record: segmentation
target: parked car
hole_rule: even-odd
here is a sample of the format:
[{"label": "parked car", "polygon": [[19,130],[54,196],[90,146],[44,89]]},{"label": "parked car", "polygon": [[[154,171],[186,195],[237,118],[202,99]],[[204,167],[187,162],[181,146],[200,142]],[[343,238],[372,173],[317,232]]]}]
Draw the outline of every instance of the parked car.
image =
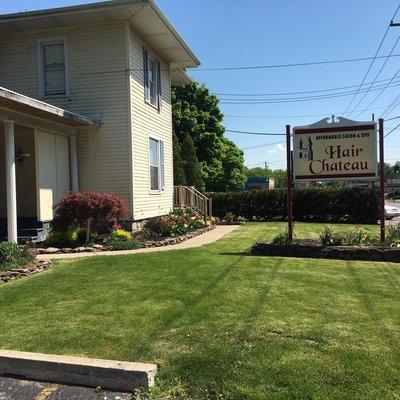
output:
[{"label": "parked car", "polygon": [[385,206],[385,218],[390,220],[396,217],[400,216],[400,208],[394,206],[386,205]]}]

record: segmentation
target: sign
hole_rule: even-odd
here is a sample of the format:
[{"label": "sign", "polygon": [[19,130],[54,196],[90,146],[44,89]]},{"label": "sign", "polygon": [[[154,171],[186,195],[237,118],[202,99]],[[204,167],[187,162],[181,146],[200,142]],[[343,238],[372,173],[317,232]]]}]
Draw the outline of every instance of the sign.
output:
[{"label": "sign", "polygon": [[326,180],[345,180],[349,179],[370,180],[377,180],[377,135],[376,122],[359,122],[333,116],[329,119],[325,119],[311,125],[293,128],[293,177],[295,181]]}]

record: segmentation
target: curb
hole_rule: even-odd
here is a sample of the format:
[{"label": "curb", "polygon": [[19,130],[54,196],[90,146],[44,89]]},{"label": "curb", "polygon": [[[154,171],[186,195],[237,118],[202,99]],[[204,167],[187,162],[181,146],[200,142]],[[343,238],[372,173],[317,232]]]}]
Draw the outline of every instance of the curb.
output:
[{"label": "curb", "polygon": [[146,389],[154,385],[154,380],[157,369],[155,364],[138,363],[130,362],[55,355],[4,350],[0,350],[0,375],[8,375],[21,377],[29,379],[84,386],[91,387],[100,387],[103,389],[132,392],[135,387],[140,387]]}]

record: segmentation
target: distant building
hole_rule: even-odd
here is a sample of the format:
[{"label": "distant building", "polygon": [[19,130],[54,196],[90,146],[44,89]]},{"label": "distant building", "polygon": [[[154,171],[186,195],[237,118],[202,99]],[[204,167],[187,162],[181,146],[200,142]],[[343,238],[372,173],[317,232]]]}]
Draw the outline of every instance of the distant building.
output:
[{"label": "distant building", "polygon": [[274,189],[274,180],[269,178],[262,178],[255,177],[251,178],[248,178],[244,188],[245,191],[252,190],[265,190]]}]

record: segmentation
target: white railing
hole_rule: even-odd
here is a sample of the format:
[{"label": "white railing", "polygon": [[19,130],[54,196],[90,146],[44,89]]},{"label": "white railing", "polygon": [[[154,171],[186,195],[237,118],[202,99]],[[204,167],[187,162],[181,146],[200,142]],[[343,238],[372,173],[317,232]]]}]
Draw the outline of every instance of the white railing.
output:
[{"label": "white railing", "polygon": [[174,207],[182,210],[186,209],[203,218],[205,222],[211,225],[212,221],[212,199],[207,198],[206,196],[193,187],[185,186],[174,186]]}]

